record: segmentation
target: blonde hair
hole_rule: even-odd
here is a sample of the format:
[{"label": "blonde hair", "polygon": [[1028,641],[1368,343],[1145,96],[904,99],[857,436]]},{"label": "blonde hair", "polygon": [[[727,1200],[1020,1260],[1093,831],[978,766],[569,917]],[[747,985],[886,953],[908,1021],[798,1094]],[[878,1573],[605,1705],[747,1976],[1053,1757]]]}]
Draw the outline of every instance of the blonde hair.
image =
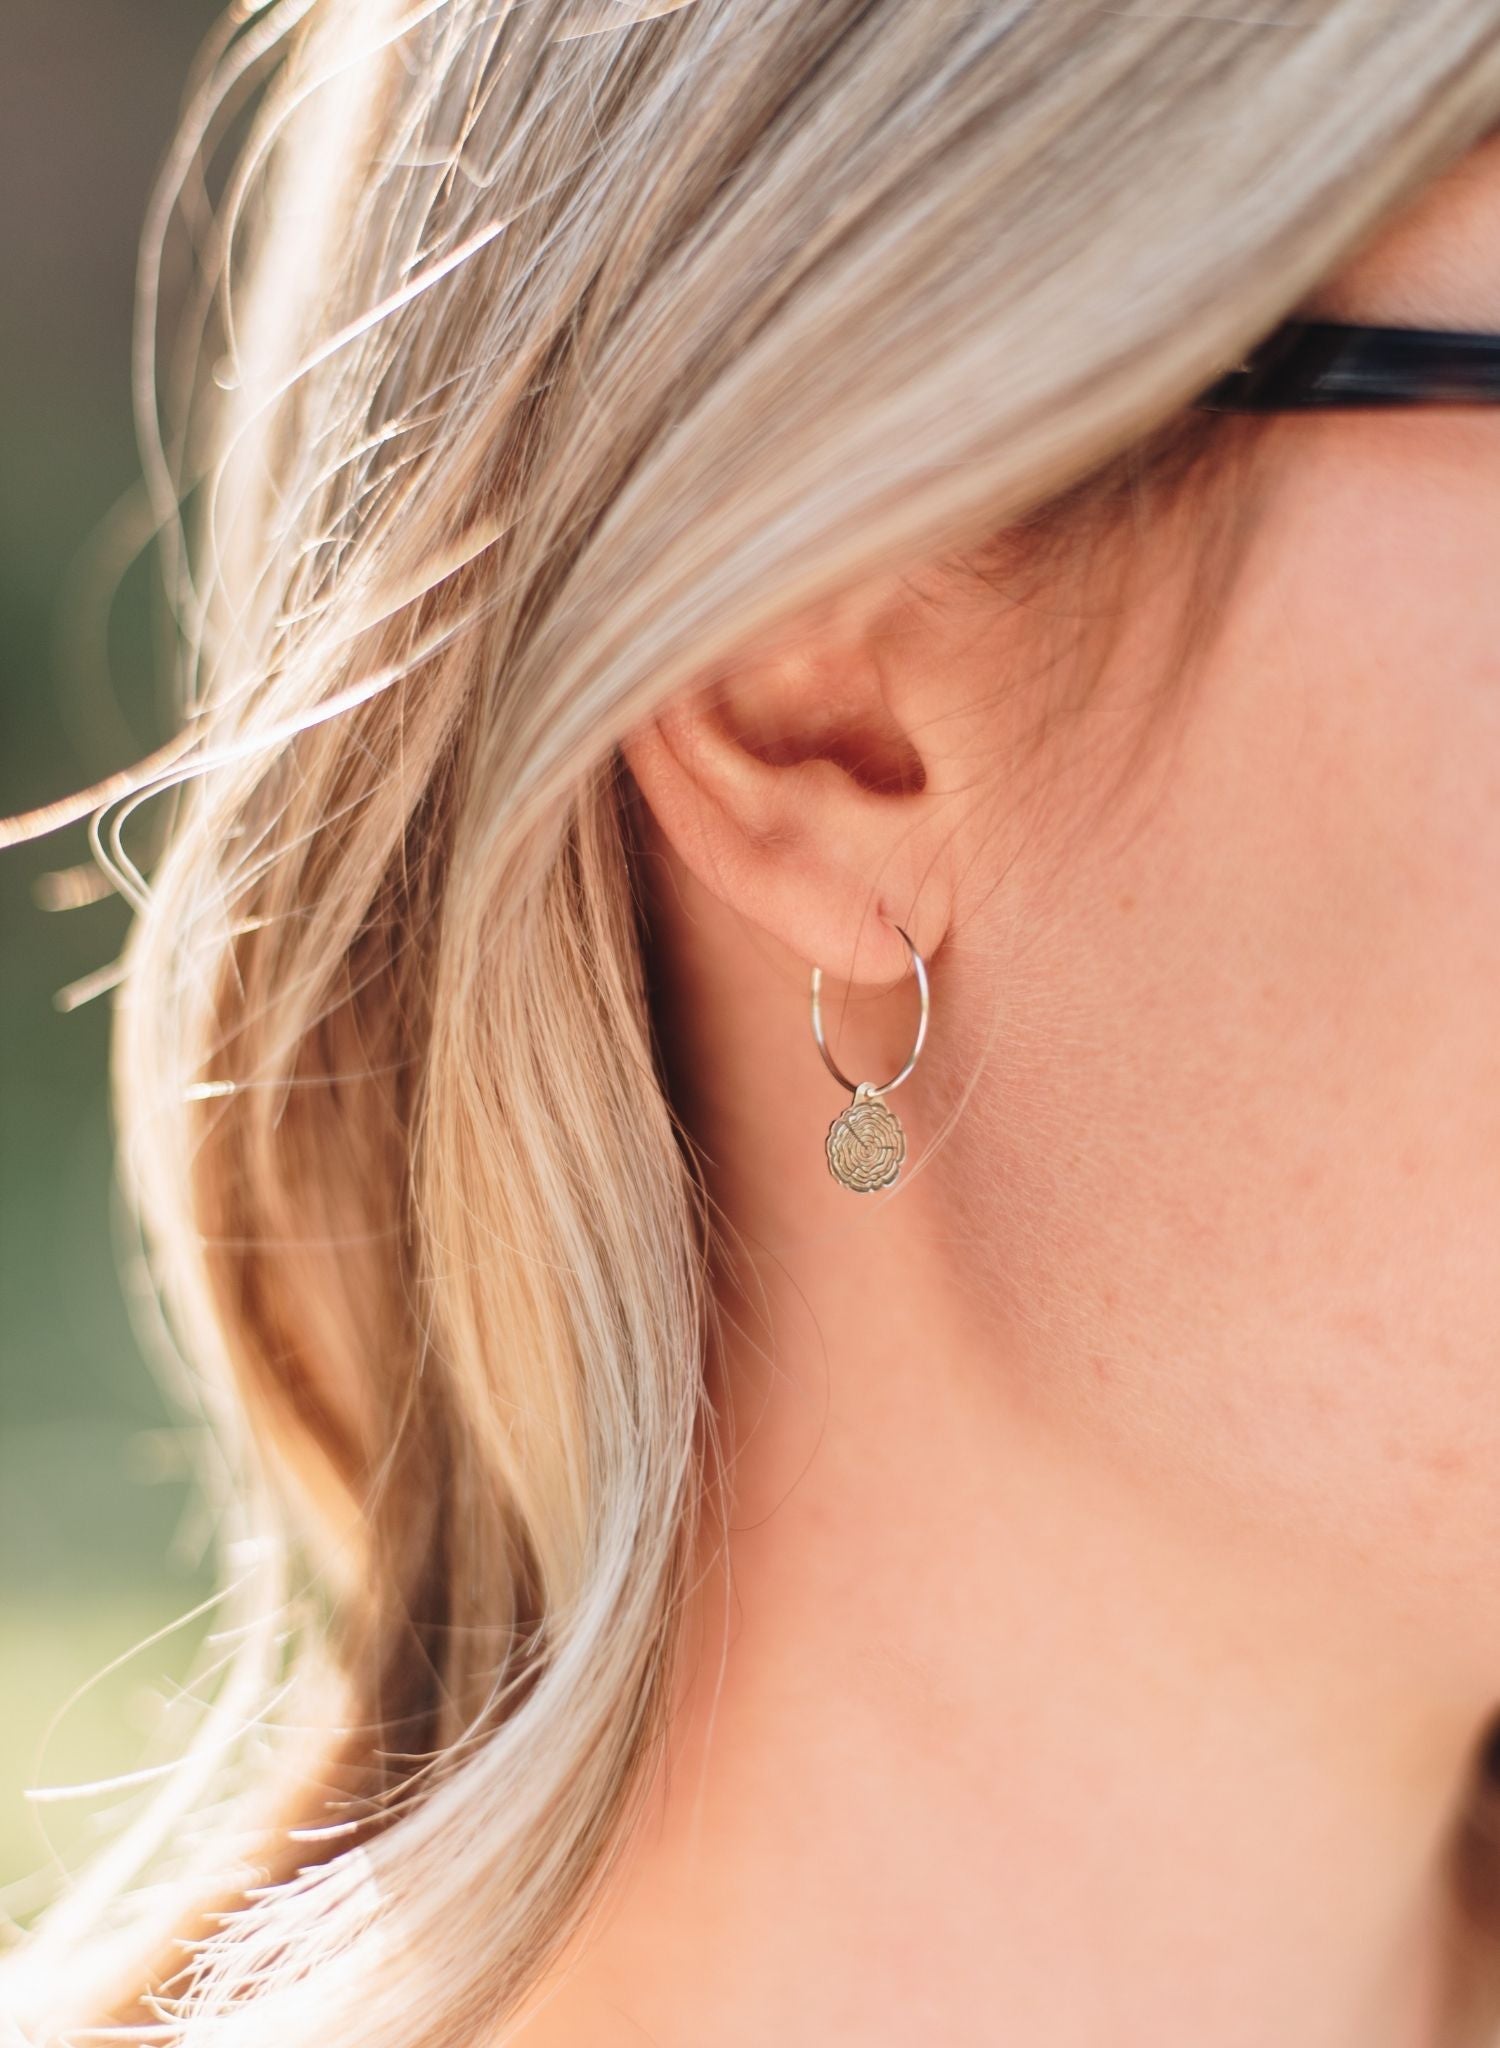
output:
[{"label": "blonde hair", "polygon": [[[663,1743],[677,1616],[711,1490],[702,1365],[713,1336],[713,1213],[657,1061],[617,740],[639,716],[753,635],[869,573],[982,536],[1051,502],[1163,424],[1425,179],[1500,118],[1500,23],[1492,0],[1293,0],[1223,11],[903,0],[287,0],[235,10],[207,52],[147,240],[186,207],[201,256],[201,298],[178,354],[171,444],[155,437],[154,264],[142,289],[142,421],[184,647],[181,733],[94,822],[100,857],[136,904],[115,1038],[122,1155],[194,1399],[214,1426],[232,1659],[177,1773],[6,1962],[0,1986],[47,2041],[91,2011],[192,2048],[459,2048],[511,2021],[599,1899]],[[149,886],[120,829],[148,796],[171,811]],[[240,138],[221,202],[207,212],[199,166],[224,133]]]}]

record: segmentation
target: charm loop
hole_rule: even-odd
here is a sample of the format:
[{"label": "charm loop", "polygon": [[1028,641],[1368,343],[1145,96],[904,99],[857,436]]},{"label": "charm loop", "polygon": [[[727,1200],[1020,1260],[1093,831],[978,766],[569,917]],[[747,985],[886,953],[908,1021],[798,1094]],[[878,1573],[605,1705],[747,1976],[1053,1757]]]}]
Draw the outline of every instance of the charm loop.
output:
[{"label": "charm loop", "polygon": [[844,1186],[854,1192],[874,1192],[895,1182],[906,1151],[905,1135],[899,1119],[881,1098],[910,1075],[922,1050],[928,1023],[930,1000],[926,965],[903,928],[896,926],[909,951],[920,995],[920,1016],[913,1047],[905,1064],[891,1080],[881,1084],[849,1081],[834,1061],[825,1039],[821,1010],[821,967],[812,968],[811,999],[813,1033],[825,1064],[835,1079],[852,1092],[852,1104],[832,1122],[824,1145],[831,1174]]}]

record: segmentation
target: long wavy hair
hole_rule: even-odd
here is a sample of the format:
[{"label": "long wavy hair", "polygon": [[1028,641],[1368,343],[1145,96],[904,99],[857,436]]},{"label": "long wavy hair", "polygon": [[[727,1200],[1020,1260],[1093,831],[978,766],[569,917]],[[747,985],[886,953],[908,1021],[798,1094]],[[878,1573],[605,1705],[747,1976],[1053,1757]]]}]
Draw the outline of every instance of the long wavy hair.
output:
[{"label": "long wavy hair", "polygon": [[[157,756],[88,800],[98,855],[136,908],[118,990],[115,1069],[122,1167],[173,1333],[180,1394],[208,1424],[222,1554],[219,1688],[174,1770],[0,1967],[0,1991],[45,2042],[102,2018],[182,2048],[451,2048],[501,2036],[599,1901],[663,1746],[680,1613],[717,1489],[704,1367],[715,1340],[717,1217],[664,1077],[619,737],[751,636],[869,574],[1092,502],[1180,420],[1186,403],[1434,173],[1500,120],[1500,15],[1494,0],[1107,7],[1039,0],[284,0],[236,7],[205,50],[146,231],[137,343],[142,442],[181,643],[180,728]],[[198,284],[170,357],[158,347],[157,273],[169,223],[188,224]],[[154,860],[132,858],[124,827],[148,799],[163,830]]]}]

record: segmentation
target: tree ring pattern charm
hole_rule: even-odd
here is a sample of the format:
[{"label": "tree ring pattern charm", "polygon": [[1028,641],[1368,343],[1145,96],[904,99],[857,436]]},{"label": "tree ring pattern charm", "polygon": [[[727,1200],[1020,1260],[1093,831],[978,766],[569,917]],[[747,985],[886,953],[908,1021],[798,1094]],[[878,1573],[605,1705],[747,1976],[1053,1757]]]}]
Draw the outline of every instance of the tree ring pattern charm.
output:
[{"label": "tree ring pattern charm", "polygon": [[845,1187],[856,1192],[874,1192],[895,1182],[907,1149],[902,1124],[891,1109],[865,1084],[859,1085],[852,1104],[831,1123],[825,1144],[831,1174]]}]

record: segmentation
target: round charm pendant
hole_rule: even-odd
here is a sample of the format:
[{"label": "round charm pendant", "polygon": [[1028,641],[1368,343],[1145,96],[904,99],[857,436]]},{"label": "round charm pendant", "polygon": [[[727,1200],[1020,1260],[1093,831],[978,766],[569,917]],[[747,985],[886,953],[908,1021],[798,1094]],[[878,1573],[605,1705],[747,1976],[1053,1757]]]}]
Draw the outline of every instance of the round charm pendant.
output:
[{"label": "round charm pendant", "polygon": [[896,1114],[877,1095],[866,1093],[864,1085],[855,1092],[855,1100],[831,1123],[825,1144],[831,1174],[845,1187],[856,1192],[873,1192],[894,1183],[906,1151],[905,1135]]}]

